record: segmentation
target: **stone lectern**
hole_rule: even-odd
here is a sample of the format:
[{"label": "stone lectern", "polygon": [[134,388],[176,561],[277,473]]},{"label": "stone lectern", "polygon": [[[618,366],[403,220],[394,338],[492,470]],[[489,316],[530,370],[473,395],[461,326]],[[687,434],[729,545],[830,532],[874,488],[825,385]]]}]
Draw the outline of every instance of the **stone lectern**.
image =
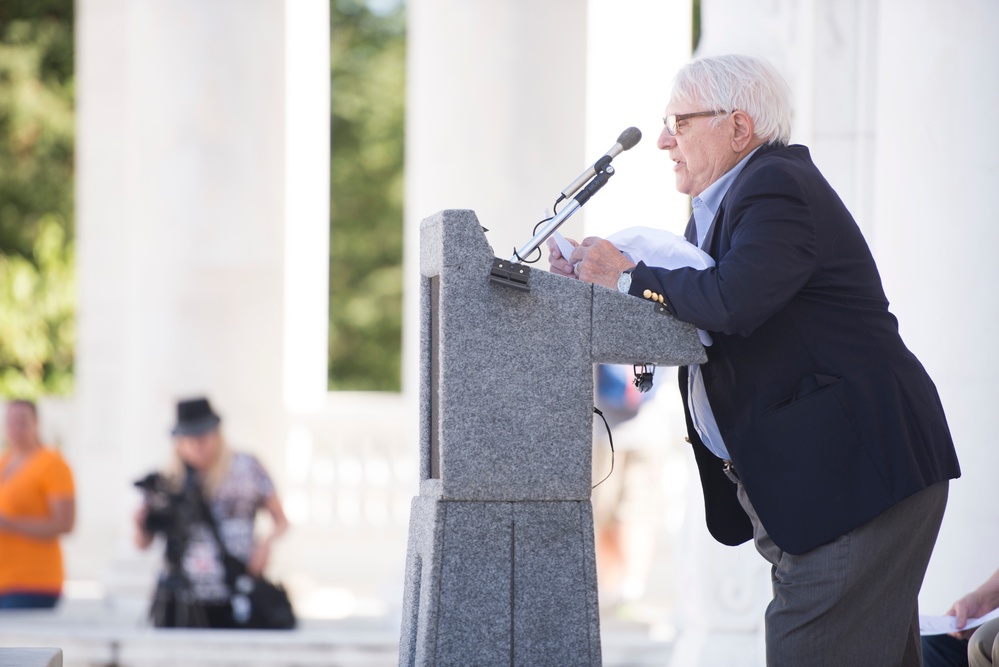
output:
[{"label": "stone lectern", "polygon": [[595,362],[673,365],[701,362],[706,358],[694,328],[671,317],[651,302],[538,269],[526,270],[525,285],[517,290],[491,279],[496,259],[473,212],[449,209],[424,220],[421,226],[421,315],[420,489],[412,504],[406,566],[399,665],[406,667],[465,667],[475,665],[578,667],[601,665],[592,509],[590,501]]}]

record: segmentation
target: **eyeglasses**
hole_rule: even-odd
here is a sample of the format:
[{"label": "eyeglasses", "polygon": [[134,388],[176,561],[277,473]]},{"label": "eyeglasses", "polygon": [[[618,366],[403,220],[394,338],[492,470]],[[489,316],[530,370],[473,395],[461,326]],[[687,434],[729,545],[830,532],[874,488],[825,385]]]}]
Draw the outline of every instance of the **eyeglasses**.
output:
[{"label": "eyeglasses", "polygon": [[691,118],[713,116],[730,113],[728,111],[720,110],[706,111],[684,114],[672,114],[662,118],[668,132],[672,136],[676,136],[679,122]]}]

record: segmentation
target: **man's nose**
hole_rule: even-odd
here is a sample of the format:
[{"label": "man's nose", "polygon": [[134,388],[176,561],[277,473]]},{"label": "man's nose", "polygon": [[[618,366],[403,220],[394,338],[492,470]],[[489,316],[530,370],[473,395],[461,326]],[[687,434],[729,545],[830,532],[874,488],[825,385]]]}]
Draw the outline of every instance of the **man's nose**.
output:
[{"label": "man's nose", "polygon": [[669,134],[668,129],[664,125],[656,144],[660,150],[668,150],[677,144],[674,136]]}]

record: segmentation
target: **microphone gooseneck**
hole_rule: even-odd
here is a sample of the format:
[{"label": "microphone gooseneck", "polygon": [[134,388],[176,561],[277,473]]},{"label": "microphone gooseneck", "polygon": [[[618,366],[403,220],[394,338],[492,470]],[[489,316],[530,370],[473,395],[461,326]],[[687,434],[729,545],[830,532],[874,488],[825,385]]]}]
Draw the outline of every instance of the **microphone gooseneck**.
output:
[{"label": "microphone gooseneck", "polygon": [[616,143],[602,156],[561,193],[561,199],[567,199],[582,189],[580,193],[563,207],[555,216],[545,221],[545,225],[522,247],[514,250],[514,254],[508,261],[514,265],[528,257],[569,217],[592,197],[615,172],[610,163],[620,153],[633,147],[640,141],[642,134],[636,127],[629,127],[620,134]]}]

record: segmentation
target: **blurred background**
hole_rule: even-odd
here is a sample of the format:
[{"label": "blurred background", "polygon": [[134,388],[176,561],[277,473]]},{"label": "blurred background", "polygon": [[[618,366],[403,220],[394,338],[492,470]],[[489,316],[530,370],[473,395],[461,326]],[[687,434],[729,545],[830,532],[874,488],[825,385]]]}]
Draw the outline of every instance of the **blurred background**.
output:
[{"label": "blurred background", "polygon": [[[0,644],[15,645],[36,636],[86,646],[108,639],[94,626],[139,627],[162,553],[139,553],[131,544],[131,518],[141,499],[131,482],[168,462],[175,401],[195,395],[210,395],[232,445],[256,453],[273,475],[293,528],[276,549],[270,573],[288,586],[307,627],[373,638],[367,652],[390,661],[398,635],[409,504],[418,491],[418,236],[420,220],[444,208],[472,208],[501,258],[524,243],[560,191],[631,125],[643,130],[645,140],[615,161],[617,177],[561,230],[575,239],[640,224],[683,231],[690,200],[675,192],[667,158],[654,148],[674,72],[692,56],[742,51],[769,58],[789,81],[795,98],[793,142],[803,143],[854,214],[872,247],[904,338],[937,383],[963,463],[921,597],[922,610],[938,614],[995,570],[999,520],[991,473],[999,463],[990,416],[999,393],[999,353],[992,343],[999,272],[991,260],[999,238],[999,130],[992,117],[999,104],[999,5],[992,0],[551,0],[4,0],[0,4],[0,397],[39,399],[43,439],[63,452],[77,479],[78,521],[64,545],[68,578],[59,627],[91,627],[83,638],[35,619],[14,627],[0,619]],[[723,548],[708,538],[670,369],[659,369],[656,395],[621,431],[645,450],[640,540],[628,595],[601,597],[605,664],[762,664],[762,611],[768,599],[768,570],[751,547]],[[347,657],[337,664],[377,664]]]}]

